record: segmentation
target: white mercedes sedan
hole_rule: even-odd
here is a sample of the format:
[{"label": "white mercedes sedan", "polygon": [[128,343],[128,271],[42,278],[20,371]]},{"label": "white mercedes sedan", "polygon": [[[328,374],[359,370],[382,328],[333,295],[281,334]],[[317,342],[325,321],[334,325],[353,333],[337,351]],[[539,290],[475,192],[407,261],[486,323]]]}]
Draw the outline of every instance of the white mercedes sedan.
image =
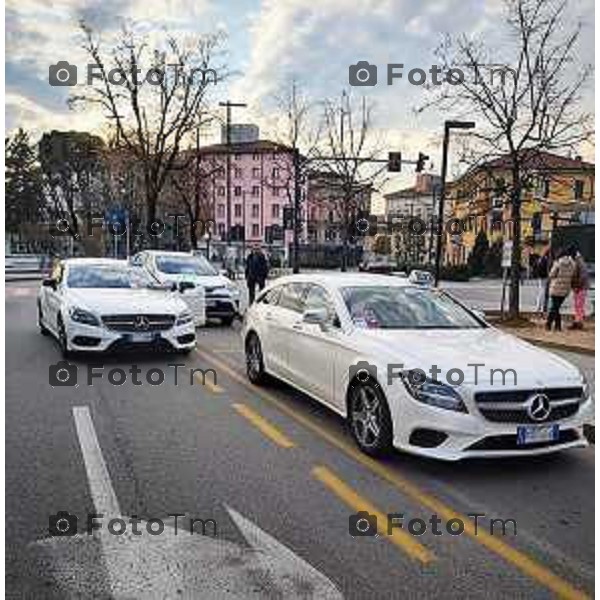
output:
[{"label": "white mercedes sedan", "polygon": [[196,340],[193,316],[177,290],[162,287],[130,269],[124,260],[81,258],[61,261],[56,264],[50,278],[43,281],[38,297],[38,325],[43,335],[52,334],[58,341],[64,357],[74,352],[115,350],[133,348],[149,348],[186,353],[195,348]]},{"label": "white mercedes sedan", "polygon": [[248,378],[257,384],[270,374],[292,385],[344,417],[359,448],[374,456],[394,448],[439,459],[456,460],[471,457],[499,457],[547,453],[587,445],[581,427],[593,417],[593,403],[587,383],[578,368],[555,355],[507,334],[488,324],[485,320],[440,289],[413,285],[408,280],[360,273],[352,274],[297,275],[280,278],[262,292],[245,315],[243,332]]}]

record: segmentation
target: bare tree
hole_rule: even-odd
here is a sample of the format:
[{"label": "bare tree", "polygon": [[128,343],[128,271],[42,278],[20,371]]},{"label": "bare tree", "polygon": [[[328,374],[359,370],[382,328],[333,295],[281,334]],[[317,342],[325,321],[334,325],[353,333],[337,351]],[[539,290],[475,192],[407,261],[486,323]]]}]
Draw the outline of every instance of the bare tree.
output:
[{"label": "bare tree", "polygon": [[339,226],[342,242],[342,272],[347,269],[347,250],[350,237],[360,232],[350,232],[350,226],[355,220],[359,212],[371,208],[367,204],[372,192],[384,183],[387,166],[375,163],[381,158],[382,140],[377,137],[372,127],[372,107],[364,97],[359,101],[355,101],[344,91],[340,103],[329,101],[324,102],[323,123],[323,140],[316,150],[315,162],[321,174],[327,178],[331,193],[323,200],[334,214]]},{"label": "bare tree", "polygon": [[544,152],[570,149],[576,152],[581,143],[590,139],[593,131],[593,118],[580,109],[580,95],[593,70],[590,65],[578,65],[576,59],[580,27],[567,32],[563,26],[568,20],[566,0],[505,0],[505,25],[513,40],[504,50],[504,67],[494,49],[477,39],[463,35],[456,38],[447,38],[437,51],[443,70],[460,67],[463,77],[456,73],[447,75],[452,79],[431,88],[433,97],[425,106],[434,106],[442,112],[457,116],[467,115],[478,122],[473,136],[479,163],[486,164],[493,158],[503,157],[510,177],[503,190],[513,220],[513,243],[511,259],[509,316],[516,317],[519,313],[519,288],[521,257],[521,219],[523,194],[544,170]]},{"label": "bare tree", "polygon": [[214,157],[203,156],[196,147],[195,151],[183,152],[175,162],[169,176],[169,181],[177,197],[177,204],[182,206],[187,220],[186,227],[188,232],[191,249],[196,249],[198,244],[198,235],[200,229],[200,235],[208,234],[209,241],[214,232],[214,207],[211,197],[214,184],[214,176],[223,168]]},{"label": "bare tree", "polygon": [[73,95],[70,100],[72,105],[96,105],[106,112],[116,129],[118,144],[126,149],[135,159],[142,173],[145,193],[146,215],[149,225],[155,221],[158,199],[180,151],[191,134],[201,124],[201,116],[210,87],[225,78],[224,66],[216,63],[222,39],[220,35],[202,36],[192,42],[166,34],[165,39],[154,43],[147,37],[137,34],[132,30],[124,29],[114,49],[110,52],[104,48],[91,28],[82,23],[85,39],[84,48],[93,64],[88,67],[88,83],[83,94]]},{"label": "bare tree", "polygon": [[294,237],[292,263],[294,272],[299,272],[299,236],[303,224],[301,200],[302,191],[307,181],[307,174],[310,160],[314,158],[320,135],[320,129],[313,121],[314,106],[297,81],[293,80],[281,86],[275,97],[276,111],[276,122],[272,138],[280,145],[280,150],[276,155],[272,172],[264,174],[262,184],[269,188],[286,192],[287,204],[293,208],[293,219]]}]

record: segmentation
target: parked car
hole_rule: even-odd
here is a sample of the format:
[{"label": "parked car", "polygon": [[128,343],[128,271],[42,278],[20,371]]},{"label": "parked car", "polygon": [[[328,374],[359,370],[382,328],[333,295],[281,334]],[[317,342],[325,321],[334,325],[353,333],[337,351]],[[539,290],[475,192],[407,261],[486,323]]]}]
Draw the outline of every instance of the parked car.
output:
[{"label": "parked car", "polygon": [[359,264],[359,271],[368,273],[391,274],[395,267],[392,261],[387,257],[373,257],[375,258],[370,258],[364,261]]},{"label": "parked car", "polygon": [[432,274],[428,271],[422,270],[412,270],[409,275],[408,278],[410,282],[416,285],[426,286],[430,286],[434,285],[434,278]]},{"label": "parked car", "polygon": [[441,289],[413,285],[405,279],[369,274],[291,275],[280,278],[262,292],[246,313],[242,332],[249,380],[258,384],[269,374],[289,383],[346,418],[358,446],[368,454],[380,454],[394,448],[443,460],[540,454],[587,445],[581,426],[593,416],[593,402],[587,381],[576,367],[558,356],[494,328]]},{"label": "parked car", "polygon": [[182,252],[173,252],[148,250],[136,254],[131,260],[132,266],[144,269],[147,273],[157,281],[164,284],[186,282],[195,287],[200,285],[204,291],[204,302],[206,318],[219,319],[224,325],[231,325],[240,308],[240,292],[238,287],[229,279],[217,271],[205,257]]},{"label": "parked car", "polygon": [[195,346],[196,338],[192,315],[179,293],[158,285],[147,277],[133,271],[125,261],[110,259],[88,259],[78,258],[61,261],[56,264],[50,278],[43,280],[37,300],[38,316],[38,325],[42,334],[52,334],[58,341],[62,352],[65,357],[74,352],[104,351],[131,348],[155,348],[189,353]]}]

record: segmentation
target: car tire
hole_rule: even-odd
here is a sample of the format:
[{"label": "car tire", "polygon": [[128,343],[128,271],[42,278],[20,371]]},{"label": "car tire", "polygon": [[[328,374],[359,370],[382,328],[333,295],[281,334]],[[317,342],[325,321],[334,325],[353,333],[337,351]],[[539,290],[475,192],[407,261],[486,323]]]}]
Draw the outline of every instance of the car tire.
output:
[{"label": "car tire", "polygon": [[41,305],[41,304],[38,300],[38,326],[41,334],[45,336],[49,336],[50,332],[47,327],[43,324],[43,313]]},{"label": "car tire", "polygon": [[360,382],[355,380],[349,392],[348,407],[348,424],[352,435],[359,448],[365,453],[372,456],[381,456],[391,452],[393,445],[393,425],[388,405],[380,386],[375,381]]},{"label": "car tire", "polygon": [[227,317],[222,317],[221,319],[221,323],[225,326],[231,326],[233,322],[235,317],[233,316],[229,316]]},{"label": "car tire", "polygon": [[247,376],[251,383],[258,385],[265,382],[266,377],[266,373],[264,368],[264,364],[261,344],[257,334],[252,332],[247,338],[245,346],[246,366]]},{"label": "car tire", "polygon": [[66,330],[61,316],[59,314],[57,321],[58,341],[61,353],[63,358],[67,358],[71,357],[73,353],[68,348],[67,338],[66,334]]}]

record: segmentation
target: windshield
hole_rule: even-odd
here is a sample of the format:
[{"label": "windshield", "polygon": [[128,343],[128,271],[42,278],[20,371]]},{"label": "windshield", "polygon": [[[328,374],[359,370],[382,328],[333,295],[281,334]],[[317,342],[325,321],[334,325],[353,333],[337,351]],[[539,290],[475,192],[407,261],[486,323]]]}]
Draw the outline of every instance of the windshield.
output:
[{"label": "windshield", "polygon": [[217,275],[217,271],[212,266],[203,256],[174,256],[164,255],[156,257],[156,266],[159,271],[168,274],[186,274],[200,276],[206,276]]},{"label": "windshield", "polygon": [[480,328],[485,326],[447,294],[438,290],[413,287],[385,286],[343,287],[342,295],[352,320],[356,325],[367,328],[398,329],[449,329]]},{"label": "windshield", "polygon": [[67,279],[67,286],[71,288],[139,288],[151,286],[151,282],[144,274],[124,268],[76,265],[69,268]]}]

